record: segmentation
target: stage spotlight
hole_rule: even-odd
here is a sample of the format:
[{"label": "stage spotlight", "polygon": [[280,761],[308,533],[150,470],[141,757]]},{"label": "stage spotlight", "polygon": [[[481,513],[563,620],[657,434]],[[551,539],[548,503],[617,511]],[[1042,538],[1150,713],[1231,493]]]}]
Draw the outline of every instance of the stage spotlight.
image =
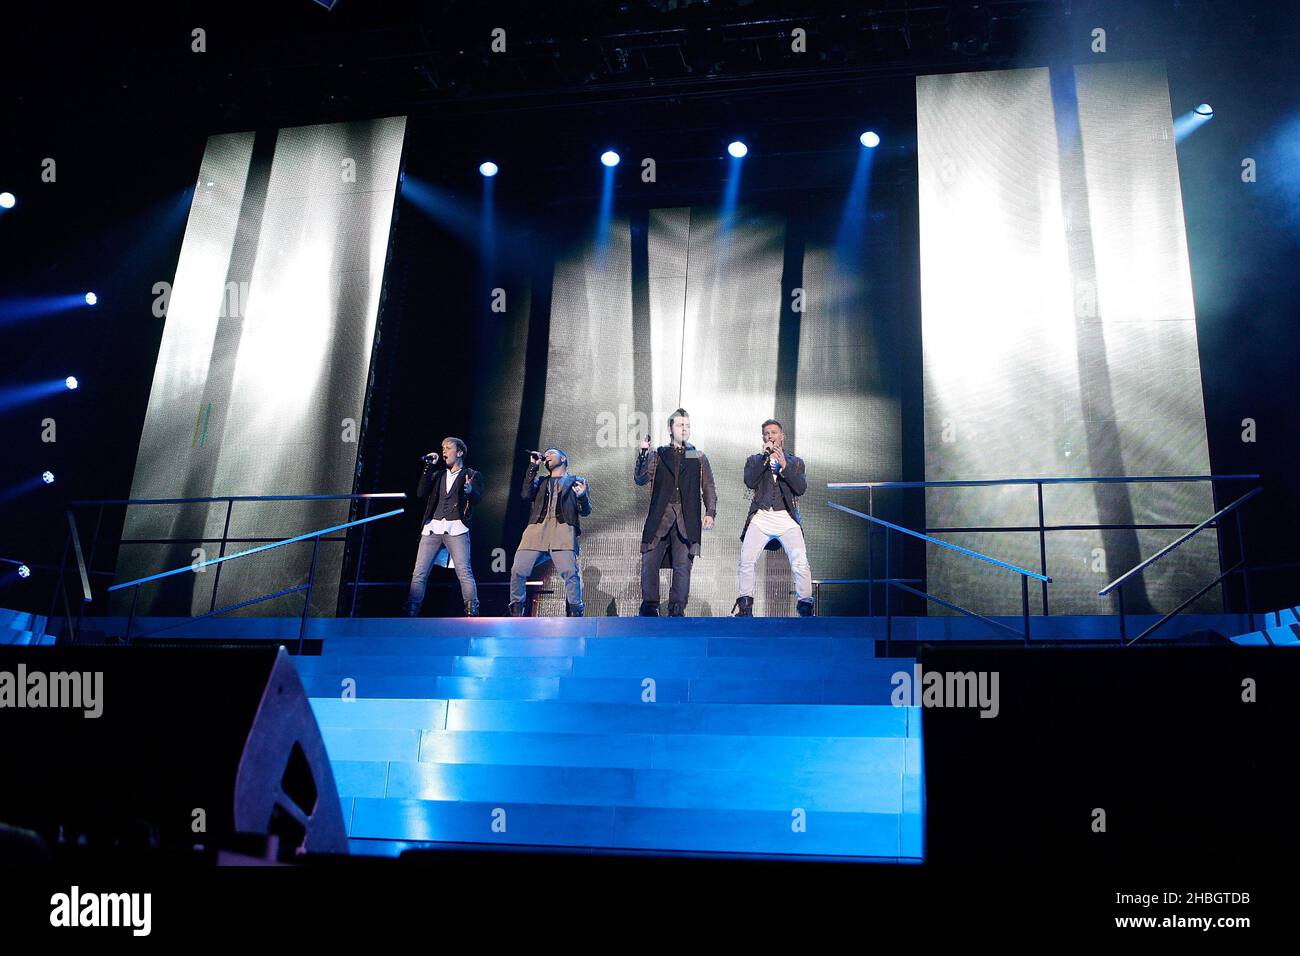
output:
[{"label": "stage spotlight", "polygon": [[55,476],[52,472],[47,470],[41,474],[42,481],[46,484],[53,484],[55,480]]},{"label": "stage spotlight", "polygon": [[68,376],[65,380],[65,385],[70,390],[76,390],[79,386],[79,382],[75,376]]},{"label": "stage spotlight", "polygon": [[20,564],[17,572],[20,577],[25,579],[31,577],[31,570],[26,564]]},{"label": "stage spotlight", "polygon": [[1194,112],[1199,116],[1210,118],[1213,114],[1213,109],[1209,103],[1202,103],[1196,107]]},{"label": "stage spotlight", "polygon": [[494,162],[486,161],[479,166],[479,171],[482,176],[489,178],[493,177],[499,172],[499,167]]},{"label": "stage spotlight", "polygon": [[16,197],[10,192],[0,192],[0,208],[10,209],[16,204]]},{"label": "stage spotlight", "polygon": [[93,306],[96,305],[98,300],[95,292],[87,292],[84,297],[85,304]]},{"label": "stage spotlight", "polygon": [[621,158],[618,153],[612,150],[608,150],[601,154],[600,162],[607,167],[614,167],[618,165]]},{"label": "stage spotlight", "polygon": [[863,146],[869,148],[874,148],[878,146],[880,142],[880,138],[878,134],[873,131],[864,131],[860,137],[860,141]]},{"label": "stage spotlight", "polygon": [[735,158],[742,158],[747,155],[748,147],[741,141],[737,140],[730,143],[727,148],[728,154]]}]

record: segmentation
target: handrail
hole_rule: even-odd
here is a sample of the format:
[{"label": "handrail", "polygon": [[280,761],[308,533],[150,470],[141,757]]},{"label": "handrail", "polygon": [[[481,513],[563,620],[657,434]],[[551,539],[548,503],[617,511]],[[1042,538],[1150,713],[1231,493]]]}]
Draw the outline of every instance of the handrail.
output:
[{"label": "handrail", "polygon": [[[1215,508],[1218,504],[1217,483],[1260,479],[1255,473],[1229,474],[1163,475],[1059,477],[1055,476],[919,481],[879,481],[829,482],[826,487],[831,490],[858,490],[867,492],[867,514],[875,515],[875,494],[877,490],[905,489],[984,488],[1007,486],[1035,489],[1037,502],[1037,525],[924,527],[922,531],[929,534],[1036,532],[1038,540],[1040,574],[1047,575],[1048,536],[1065,531],[1130,532],[1142,530],[1182,531],[1193,528],[1193,524],[1181,522],[1146,523],[1112,523],[1048,524],[1046,518],[1045,490],[1052,485],[1121,485],[1151,483],[1179,483],[1202,482],[1211,483]],[[1242,590],[1248,614],[1250,609],[1250,566],[1242,560],[1233,572],[1241,575]],[[1048,586],[1044,581],[1041,586],[1041,611],[1044,616],[1050,615]],[[867,538],[867,574],[874,579],[870,527]],[[873,589],[868,589],[868,613],[874,614]],[[1226,566],[1221,538],[1219,544],[1219,570]],[[1244,535],[1238,526],[1238,546],[1244,559]],[[1235,516],[1240,527],[1240,511]]]},{"label": "handrail", "polygon": [[983,554],[929,536],[879,518],[856,511],[834,502],[827,502],[831,508],[845,512],[910,536],[978,559],[999,567],[1045,583],[1051,583],[1053,578],[999,560]]},{"label": "handrail", "polygon": [[208,566],[266,551],[333,532],[379,520],[403,513],[405,509],[397,509],[391,511],[300,535],[232,554],[219,557],[195,564],[188,564],[182,567],[111,586],[107,591],[111,592],[179,574],[190,572],[197,572]]},{"label": "handrail", "polygon": [[827,483],[827,489],[842,490],[894,488],[967,487],[1011,485],[1108,483],[1134,483],[1251,480],[1259,480],[1260,474],[1226,474],[1221,475],[1163,476],[1105,476],[1072,478],[1068,477],[1052,477],[919,481],[843,482]]},{"label": "handrail", "polygon": [[[105,509],[114,506],[135,506],[225,503],[225,523],[221,537],[120,539],[121,545],[158,544],[203,544],[220,542],[219,556],[224,557],[227,544],[279,543],[279,539],[267,537],[230,537],[233,507],[238,503],[309,501],[347,501],[358,503],[361,517],[369,517],[373,500],[408,499],[406,492],[243,495],[149,498],[78,499],[68,503],[69,529],[62,558],[58,566],[59,586],[52,595],[49,614],[52,619],[60,594],[64,593],[65,616],[71,633],[73,612],[67,601],[62,584],[75,545],[79,568],[82,558],[80,537],[76,530],[73,508],[93,506],[99,510],[89,551],[85,557],[86,577],[93,580],[95,576],[115,577],[115,572],[95,570],[94,565]],[[215,610],[222,567],[218,565],[212,595],[211,608]],[[361,529],[360,552],[364,553],[369,529],[367,523]],[[317,541],[348,541],[349,535],[340,537],[318,538]],[[351,614],[355,616],[358,590],[354,587]],[[83,580],[83,595],[87,590],[88,581]],[[82,612],[79,608],[75,615],[79,622]],[[358,559],[356,575],[360,575],[360,559]],[[91,598],[79,605],[84,608]]]},{"label": "handrail", "polygon": [[1103,597],[1133,576],[1141,572],[1208,526],[1262,492],[1262,486],[1253,489],[1199,524],[1149,558],[1146,559],[1107,585],[1097,593]]},{"label": "handrail", "polygon": [[[1033,578],[1042,582],[1044,592],[1051,578],[930,536],[833,502],[827,502],[829,507],[868,521],[868,551],[870,547],[871,524],[879,524],[885,528],[885,578],[877,579],[869,572],[869,579],[885,584],[886,624],[885,655],[889,657],[892,638],[892,589],[896,588],[985,623],[996,629],[1007,631],[1020,637],[1027,647],[1030,641],[1029,580]],[[980,560],[1019,575],[1021,587],[1023,632],[1018,632],[1010,626],[909,585],[890,574],[891,554],[890,533],[895,531],[925,542]]]},{"label": "handrail", "polygon": [[102,505],[140,505],[248,501],[342,500],[382,499],[389,498],[407,498],[404,492],[388,493],[340,494],[306,495],[248,495],[142,499],[85,499],[72,501],[70,505],[79,506]]}]

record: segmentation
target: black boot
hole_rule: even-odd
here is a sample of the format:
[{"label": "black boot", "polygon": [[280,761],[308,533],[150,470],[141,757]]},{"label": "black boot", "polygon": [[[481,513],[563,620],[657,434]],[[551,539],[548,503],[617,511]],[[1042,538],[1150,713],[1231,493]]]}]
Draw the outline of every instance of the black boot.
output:
[{"label": "black boot", "polygon": [[480,616],[480,611],[479,602],[476,600],[465,602],[465,616]]},{"label": "black boot", "polygon": [[520,617],[524,616],[524,607],[521,602],[511,601],[508,606],[508,616],[515,617]]},{"label": "black boot", "polygon": [[684,617],[684,604],[670,603],[668,609],[668,617]]},{"label": "black boot", "polygon": [[573,604],[566,601],[566,616],[571,617],[580,617],[584,616],[584,605],[580,603],[576,604]]},{"label": "black boot", "polygon": [[804,617],[811,617],[814,613],[814,602],[810,599],[802,599],[797,602],[797,611],[799,616]]},{"label": "black boot", "polygon": [[659,601],[647,601],[643,600],[640,605],[638,616],[648,616],[659,617]]},{"label": "black boot", "polygon": [[752,596],[739,596],[733,606],[733,616],[744,617],[753,617],[753,600]]}]

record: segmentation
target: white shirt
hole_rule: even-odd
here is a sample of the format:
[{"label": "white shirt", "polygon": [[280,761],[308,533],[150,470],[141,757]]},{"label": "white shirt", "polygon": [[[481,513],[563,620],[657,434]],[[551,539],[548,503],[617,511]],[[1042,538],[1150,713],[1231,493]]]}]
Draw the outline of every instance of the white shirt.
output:
[{"label": "white shirt", "polygon": [[[455,536],[467,533],[468,529],[460,519],[432,519],[422,529],[422,535],[445,534]],[[446,473],[445,490],[450,490],[460,470],[459,468],[454,472],[448,469]]]}]

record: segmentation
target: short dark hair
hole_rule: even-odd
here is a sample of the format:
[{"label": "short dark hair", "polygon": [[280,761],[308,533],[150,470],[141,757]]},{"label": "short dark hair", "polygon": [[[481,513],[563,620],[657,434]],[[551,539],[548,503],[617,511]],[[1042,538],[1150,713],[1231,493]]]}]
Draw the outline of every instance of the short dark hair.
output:
[{"label": "short dark hair", "polygon": [[679,417],[690,418],[689,413],[683,408],[678,407],[670,416],[668,420],[668,426],[671,431],[674,424],[675,419]]},{"label": "short dark hair", "polygon": [[547,451],[555,451],[567,466],[568,459],[567,454],[562,449],[553,446],[544,450]]},{"label": "short dark hair", "polygon": [[783,434],[784,432],[784,428],[782,424],[778,421],[774,419],[769,419],[764,421],[760,427],[760,430],[770,424],[776,425],[780,429]]},{"label": "short dark hair", "polygon": [[467,453],[467,445],[463,440],[457,437],[447,437],[443,439],[443,443],[451,443],[455,445],[462,457]]}]

